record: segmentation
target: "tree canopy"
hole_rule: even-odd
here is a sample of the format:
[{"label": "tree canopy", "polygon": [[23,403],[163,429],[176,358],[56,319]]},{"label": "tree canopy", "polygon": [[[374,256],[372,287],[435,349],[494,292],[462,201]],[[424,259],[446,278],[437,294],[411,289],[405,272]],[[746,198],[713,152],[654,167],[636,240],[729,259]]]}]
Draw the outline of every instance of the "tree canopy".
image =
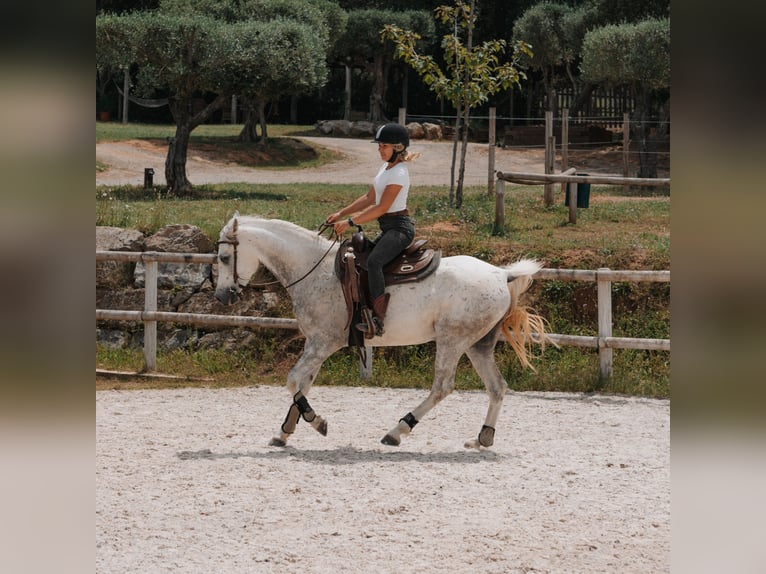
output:
[{"label": "tree canopy", "polygon": [[[192,130],[205,121],[233,94],[249,94],[259,105],[269,99],[316,89],[327,81],[326,53],[331,42],[331,33],[344,23],[326,0],[251,0],[224,2],[205,0],[163,0],[160,10],[140,11],[124,15],[100,14],[96,19],[96,69],[133,68],[136,92],[145,96],[163,95],[168,97],[177,135],[170,142],[166,164],[166,179],[173,192],[188,194],[192,188],[185,172],[189,136]],[[324,14],[335,14],[334,18],[325,19]],[[201,110],[194,102],[205,102]]]},{"label": "tree canopy", "polygon": [[[528,45],[519,41],[513,48],[510,61],[502,59],[507,45],[503,40],[486,41],[474,47],[472,35],[476,19],[475,2],[468,4],[458,0],[454,6],[440,6],[435,12],[435,17],[443,24],[452,24],[452,32],[443,36],[441,44],[446,73],[432,56],[420,53],[418,49],[419,34],[411,30],[404,30],[392,23],[383,27],[382,36],[393,41],[395,45],[395,56],[402,59],[416,71],[430,88],[441,97],[449,100],[458,111],[458,127],[462,119],[464,127],[457,189],[451,184],[450,201],[454,197],[456,206],[461,207],[464,169],[467,146],[467,128],[471,109],[487,101],[490,95],[519,83],[523,75],[516,66],[521,53],[528,53]],[[460,130],[456,130],[452,166],[454,183],[455,151]],[[458,33],[458,29],[465,35],[465,40]]]},{"label": "tree canopy", "polygon": [[389,73],[393,60],[393,46],[381,37],[380,33],[384,26],[393,25],[414,30],[421,36],[429,40],[434,36],[434,25],[432,17],[428,12],[411,10],[400,12],[376,9],[361,9],[348,11],[348,24],[345,32],[338,40],[333,51],[334,59],[347,65],[365,70],[371,77],[373,86],[371,97],[370,119],[375,122],[384,121],[387,117],[385,104]]},{"label": "tree canopy", "polygon": [[670,19],[648,19],[635,23],[603,26],[588,33],[583,42],[582,74],[585,79],[609,85],[629,85],[635,94],[637,103],[634,113],[635,125],[633,130],[639,142],[639,152],[640,162],[639,177],[657,177],[655,149],[657,136],[657,121],[651,119],[659,105],[661,92],[670,88]]}]

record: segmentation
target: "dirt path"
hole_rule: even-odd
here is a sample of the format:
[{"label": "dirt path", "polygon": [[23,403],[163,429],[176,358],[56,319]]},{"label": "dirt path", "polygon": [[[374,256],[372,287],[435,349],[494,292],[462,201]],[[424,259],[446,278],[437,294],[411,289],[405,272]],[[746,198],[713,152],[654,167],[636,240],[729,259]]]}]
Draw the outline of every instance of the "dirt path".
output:
[{"label": "dirt path", "polygon": [[[380,165],[380,160],[375,147],[366,140],[344,138],[302,137],[300,139],[340,152],[346,158],[320,167],[294,170],[249,168],[238,165],[213,162],[196,155],[191,150],[187,163],[187,175],[193,184],[236,182],[259,183],[304,183],[308,182],[365,184],[370,182]],[[154,168],[154,184],[161,185],[165,184],[164,169],[167,146],[144,141],[134,140],[125,142],[109,142],[96,144],[96,159],[110,166],[108,170],[96,173],[96,185],[143,185],[144,168]],[[414,152],[423,154],[410,168],[413,185],[449,185],[453,143],[445,141],[436,142],[417,139],[409,148]],[[495,170],[544,173],[544,151],[540,149],[515,150],[495,148]],[[488,145],[469,143],[466,159],[465,185],[482,185],[488,182]],[[610,173],[611,166],[593,166],[592,172]]]},{"label": "dirt path", "polygon": [[288,397],[285,388],[257,387],[233,389],[190,389],[96,392],[97,465],[96,472],[96,573],[105,574],[160,572],[195,573],[370,573],[415,572],[419,574],[464,573],[654,573],[670,571],[669,401],[550,393],[509,393],[499,421],[495,446],[487,452],[465,451],[461,443],[477,434],[487,406],[484,392],[454,392],[419,424],[399,449],[378,443],[385,431],[426,395],[424,391],[372,388],[314,387],[311,405],[329,421],[329,436],[323,437],[302,422],[287,449],[265,446],[285,415]]}]

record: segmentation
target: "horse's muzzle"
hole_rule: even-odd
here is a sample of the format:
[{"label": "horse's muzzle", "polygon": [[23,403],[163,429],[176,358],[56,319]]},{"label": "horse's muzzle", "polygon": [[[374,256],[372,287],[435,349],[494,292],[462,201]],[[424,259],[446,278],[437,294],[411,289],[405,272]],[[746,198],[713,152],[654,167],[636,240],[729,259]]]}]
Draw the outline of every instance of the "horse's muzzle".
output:
[{"label": "horse's muzzle", "polygon": [[241,290],[233,286],[229,288],[221,288],[217,289],[215,293],[215,297],[222,303],[226,305],[232,304],[238,300]]}]

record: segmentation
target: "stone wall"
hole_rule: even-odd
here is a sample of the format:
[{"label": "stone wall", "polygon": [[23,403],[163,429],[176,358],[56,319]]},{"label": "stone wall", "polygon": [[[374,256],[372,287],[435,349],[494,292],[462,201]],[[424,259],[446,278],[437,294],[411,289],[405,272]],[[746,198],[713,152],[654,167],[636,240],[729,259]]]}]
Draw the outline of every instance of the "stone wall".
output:
[{"label": "stone wall", "polygon": [[[226,315],[273,316],[285,316],[286,293],[280,285],[271,286],[266,290],[246,287],[237,303],[226,307],[214,297],[215,267],[209,264],[158,263],[157,311]],[[196,226],[180,224],[163,227],[150,237],[138,231],[113,227],[96,227],[96,251],[148,251],[182,253],[215,253],[215,243]],[[145,269],[142,263],[99,261],[96,265],[96,308],[112,310],[143,310],[145,295]],[[227,349],[246,344],[253,335],[251,330],[222,327],[206,327],[158,322],[158,347],[167,349],[217,347]],[[143,326],[140,322],[126,321],[97,321],[96,338],[98,344],[112,348],[139,347],[143,346]],[[265,270],[253,278],[253,283],[266,282],[273,279]]]}]

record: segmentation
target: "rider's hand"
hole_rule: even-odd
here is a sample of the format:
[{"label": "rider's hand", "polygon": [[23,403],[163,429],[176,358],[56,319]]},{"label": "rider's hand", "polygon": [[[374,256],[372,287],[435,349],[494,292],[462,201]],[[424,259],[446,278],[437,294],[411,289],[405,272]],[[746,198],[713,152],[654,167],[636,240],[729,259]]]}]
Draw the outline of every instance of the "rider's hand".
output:
[{"label": "rider's hand", "polygon": [[339,236],[349,229],[350,226],[347,220],[342,220],[334,223],[334,232]]},{"label": "rider's hand", "polygon": [[339,220],[341,216],[340,212],[336,212],[327,217],[327,218],[324,223],[331,224],[332,224]]}]

